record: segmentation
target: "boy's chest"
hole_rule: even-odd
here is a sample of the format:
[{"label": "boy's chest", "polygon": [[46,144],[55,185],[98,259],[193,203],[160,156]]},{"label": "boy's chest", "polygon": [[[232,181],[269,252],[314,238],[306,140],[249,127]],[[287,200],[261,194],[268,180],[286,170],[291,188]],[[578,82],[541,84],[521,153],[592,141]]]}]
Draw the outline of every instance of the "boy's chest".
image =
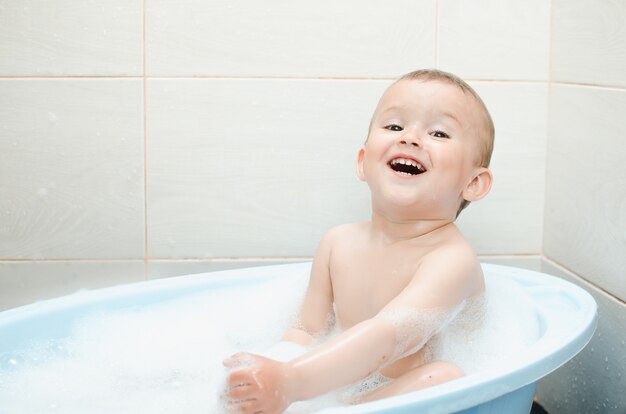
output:
[{"label": "boy's chest", "polygon": [[403,290],[415,274],[420,261],[421,255],[413,250],[400,249],[378,250],[354,247],[350,247],[334,254],[330,264],[330,269],[335,309],[337,321],[342,329],[346,329],[362,321],[374,316]]}]

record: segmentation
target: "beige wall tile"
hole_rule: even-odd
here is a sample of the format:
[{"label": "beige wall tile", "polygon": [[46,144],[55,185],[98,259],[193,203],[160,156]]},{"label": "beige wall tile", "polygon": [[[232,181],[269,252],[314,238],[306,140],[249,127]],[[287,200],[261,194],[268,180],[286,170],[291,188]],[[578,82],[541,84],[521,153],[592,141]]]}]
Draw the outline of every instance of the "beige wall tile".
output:
[{"label": "beige wall tile", "polygon": [[536,254],[541,252],[545,178],[545,163],[547,102],[548,86],[543,84],[503,83],[477,83],[472,84],[485,102],[494,120],[496,133],[494,149],[491,166],[494,176],[494,182],[490,194],[484,199],[472,204],[462,212],[458,220],[459,226],[479,254]]},{"label": "beige wall tile", "polygon": [[50,0],[46,1],[30,0],[0,0],[0,76],[65,75],[141,75],[143,71],[143,17],[141,1],[109,0]]},{"label": "beige wall tile", "polygon": [[147,72],[154,76],[172,75],[181,76],[201,75],[222,76],[337,77],[394,77],[419,67],[434,67],[436,0],[346,1],[338,2],[330,0],[310,2],[295,2],[284,0],[261,2],[251,0],[223,1],[185,0],[149,0],[147,4]]},{"label": "beige wall tile", "polygon": [[580,278],[549,261],[544,261],[542,271],[546,273],[558,276],[578,285],[592,294],[598,305],[598,325],[595,333],[589,344],[574,358],[556,371],[540,380],[537,390],[537,396],[540,403],[551,413],[584,414],[595,412],[605,414],[623,414],[626,407],[626,340],[626,305],[598,289]]},{"label": "beige wall tile", "polygon": [[552,59],[551,71],[552,80],[564,82],[586,83],[611,86],[626,86],[626,1],[605,1],[599,2],[579,0],[553,0],[553,8],[552,45],[551,49]]},{"label": "beige wall tile", "polygon": [[[149,255],[157,258],[259,256],[311,256],[324,231],[336,224],[369,218],[369,195],[366,187],[354,178],[355,152],[363,141],[372,110],[387,82],[184,80],[152,80],[148,85]],[[471,206],[461,217],[460,226],[481,254],[539,253],[541,248],[544,188],[545,142],[547,85],[483,84],[476,85],[492,110],[498,134],[493,165],[497,181],[488,199]]]},{"label": "beige wall tile", "polygon": [[97,289],[121,284],[141,281],[145,279],[144,274],[145,267],[143,261],[107,262],[0,262],[0,310],[29,304],[38,301],[71,294],[84,289]]},{"label": "beige wall tile", "polygon": [[542,0],[516,1],[481,0],[475,1],[453,0],[441,0],[439,4],[438,25],[438,67],[451,71],[465,78],[475,79],[518,80],[534,80],[547,81],[549,68],[550,10],[550,2]]},{"label": "beige wall tile", "polygon": [[366,137],[369,120],[379,96],[389,82],[382,81],[194,80],[151,80],[148,85],[148,217],[149,256],[155,258],[261,256],[311,256],[321,236],[333,225],[369,218],[369,197],[366,185],[357,180],[355,172],[356,154]]},{"label": "beige wall tile", "polygon": [[126,258],[144,258],[143,207],[143,162],[142,83],[138,80],[8,80],[0,80],[0,215],[0,258],[9,259]]},{"label": "beige wall tile", "polygon": [[626,163],[626,147],[624,140],[626,129],[623,116],[626,111],[626,91],[574,86],[552,86],[547,171],[544,250],[547,256],[621,299],[626,301]]}]

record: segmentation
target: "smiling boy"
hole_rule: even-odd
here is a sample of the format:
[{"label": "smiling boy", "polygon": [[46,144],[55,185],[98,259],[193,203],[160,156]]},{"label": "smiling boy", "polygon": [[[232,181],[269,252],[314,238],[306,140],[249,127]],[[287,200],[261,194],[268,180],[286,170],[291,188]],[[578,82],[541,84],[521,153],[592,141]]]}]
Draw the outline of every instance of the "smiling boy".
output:
[{"label": "smiling boy", "polygon": [[494,127],[485,105],[473,89],[454,75],[436,70],[423,70],[407,74],[391,85],[382,96],[374,113],[365,145],[358,151],[357,176],[369,185],[371,192],[372,212],[371,221],[339,226],[330,230],[320,243],[314,259],[308,288],[299,316],[299,325],[285,333],[283,340],[307,346],[328,330],[328,315],[334,312],[341,333],[306,353],[285,362],[240,352],[225,361],[225,365],[234,369],[228,374],[226,396],[228,409],[232,412],[273,414],[283,412],[292,402],[308,399],[356,382],[378,373],[384,384],[358,399],[368,401],[436,385],[462,376],[463,372],[450,361],[431,361],[424,350],[428,340],[461,311],[468,300],[480,296],[484,290],[483,274],[475,254],[453,222],[468,202],[482,199],[491,188],[492,174],[488,168],[493,145]]}]

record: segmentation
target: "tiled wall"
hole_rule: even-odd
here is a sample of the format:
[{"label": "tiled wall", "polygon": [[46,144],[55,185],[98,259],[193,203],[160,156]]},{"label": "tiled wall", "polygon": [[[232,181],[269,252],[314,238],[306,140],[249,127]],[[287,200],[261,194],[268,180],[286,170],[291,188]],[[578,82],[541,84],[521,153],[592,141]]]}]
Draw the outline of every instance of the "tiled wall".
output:
[{"label": "tiled wall", "polygon": [[[291,2],[170,0],[14,1],[0,0],[0,291],[2,308],[79,289],[218,268],[311,258],[320,236],[334,224],[365,219],[370,215],[367,187],[355,178],[355,158],[379,95],[394,78],[415,68],[436,67],[455,72],[472,82],[492,110],[497,128],[497,140],[493,164],[496,180],[489,198],[470,207],[458,222],[481,255],[540,254],[542,244],[548,92],[549,4],[539,0],[524,3],[479,1],[469,8],[467,2],[426,0]],[[65,290],[41,288],[35,296],[33,286],[53,286],[56,280]],[[526,48],[527,38],[539,47]]]},{"label": "tiled wall", "polygon": [[[543,252],[555,265],[550,265],[549,271],[578,282],[593,293],[599,306],[600,318],[597,333],[589,345],[579,356],[540,384],[539,396],[551,413],[587,413],[594,412],[622,414],[626,411],[626,300],[626,135],[626,4],[622,1],[596,2],[577,0],[553,0],[552,20],[551,75],[547,160],[545,219]],[[574,273],[589,282],[576,277]]]},{"label": "tiled wall", "polygon": [[[615,383],[626,377],[623,334],[613,331],[626,318],[626,194],[625,147],[626,77],[626,12],[621,2],[445,0],[334,1],[301,2],[283,1],[59,0],[0,0],[0,309],[81,289],[208,270],[310,258],[324,230],[338,223],[368,218],[368,189],[354,177],[354,160],[378,96],[394,77],[420,67],[436,67],[454,72],[470,81],[490,107],[496,124],[496,142],[492,167],[496,179],[490,196],[462,213],[459,224],[479,253],[490,261],[526,263],[549,266],[582,283],[586,283],[563,267],[588,280],[600,303],[602,344],[578,360],[585,376],[599,375],[598,357],[616,362]],[[586,412],[582,398],[597,404],[602,387],[575,394],[552,376],[544,381],[542,399],[554,410],[569,396],[566,413]],[[619,407],[623,400],[608,402]]]}]

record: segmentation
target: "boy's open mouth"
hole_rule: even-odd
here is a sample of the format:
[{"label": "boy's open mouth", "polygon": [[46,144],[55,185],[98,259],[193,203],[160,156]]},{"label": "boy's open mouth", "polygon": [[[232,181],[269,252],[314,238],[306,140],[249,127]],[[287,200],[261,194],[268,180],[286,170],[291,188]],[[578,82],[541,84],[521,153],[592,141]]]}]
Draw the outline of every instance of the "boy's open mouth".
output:
[{"label": "boy's open mouth", "polygon": [[409,175],[418,175],[426,171],[426,170],[421,164],[414,160],[403,158],[393,158],[388,164],[392,170],[401,173]]}]

